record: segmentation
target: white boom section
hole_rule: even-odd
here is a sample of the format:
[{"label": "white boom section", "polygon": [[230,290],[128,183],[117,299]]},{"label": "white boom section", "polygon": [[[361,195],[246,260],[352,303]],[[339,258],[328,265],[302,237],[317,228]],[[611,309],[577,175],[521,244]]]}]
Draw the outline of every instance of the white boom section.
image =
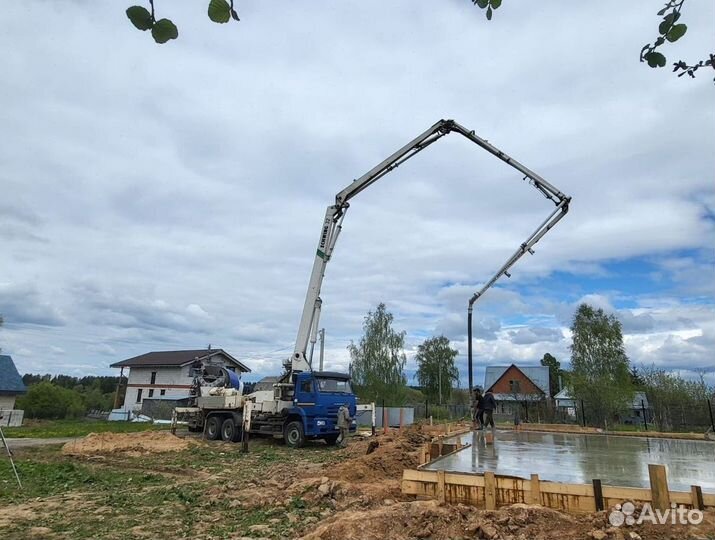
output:
[{"label": "white boom section", "polygon": [[326,268],[341,230],[350,199],[415,155],[450,132],[457,132],[522,173],[534,187],[555,204],[556,208],[552,214],[522,246],[518,253],[522,254],[533,246],[568,210],[569,198],[541,177],[486,141],[452,120],[441,120],[359,178],[355,179],[352,183],[336,195],[335,204],[328,206],[322,227],[315,259],[292,357],[286,361],[286,368],[292,372],[310,370],[311,366],[306,356],[309,342],[317,331],[321,306],[320,291]]}]

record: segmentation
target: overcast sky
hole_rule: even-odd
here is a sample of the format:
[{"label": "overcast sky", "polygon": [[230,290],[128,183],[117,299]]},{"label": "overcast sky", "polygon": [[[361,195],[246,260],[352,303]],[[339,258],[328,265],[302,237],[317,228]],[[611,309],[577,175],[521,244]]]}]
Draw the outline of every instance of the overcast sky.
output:
[{"label": "overcast sky", "polygon": [[[110,363],[150,351],[220,346],[248,364],[257,376],[275,373],[293,346],[325,208],[345,186],[441,118],[453,118],[525,164],[573,198],[570,213],[512,273],[476,304],[476,382],[488,364],[536,364],[546,351],[568,362],[571,318],[582,300],[616,314],[623,323],[627,353],[633,363],[659,366],[693,376],[701,369],[715,383],[715,89],[710,71],[691,81],[638,63],[638,52],[657,33],[659,2],[504,2],[490,23],[470,1],[240,2],[241,22],[218,26],[206,18],[204,1],[156,2],[159,17],[170,16],[179,27],[180,39],[160,46],[129,24],[121,1],[25,1],[4,4],[0,67],[0,239],[3,255],[0,270],[0,345],[23,373],[111,374]],[[515,171],[457,135],[450,135],[353,199],[322,290],[327,368],[347,369],[349,341],[361,338],[363,315],[382,301],[395,316],[396,329],[407,331],[408,373],[412,378],[414,349],[426,337],[444,333],[459,351],[459,367],[466,384],[466,307],[469,296],[485,282],[553,207]],[[714,3],[690,1],[684,11],[688,35],[664,50],[669,59],[698,60],[713,50]]]}]

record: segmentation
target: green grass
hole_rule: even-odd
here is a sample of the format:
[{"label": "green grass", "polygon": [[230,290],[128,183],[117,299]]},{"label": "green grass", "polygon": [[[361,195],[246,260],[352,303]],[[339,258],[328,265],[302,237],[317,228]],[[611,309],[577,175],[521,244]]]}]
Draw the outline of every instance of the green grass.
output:
[{"label": "green grass", "polygon": [[[120,453],[85,457],[64,456],[59,446],[19,447],[15,450],[15,460],[24,486],[23,490],[18,489],[8,458],[0,453],[0,508],[17,508],[18,512],[0,534],[2,540],[26,539],[31,527],[48,527],[53,535],[80,540],[104,538],[112,540],[149,535],[153,537],[227,539],[239,536],[281,538],[292,538],[305,520],[317,522],[328,507],[324,501],[307,501],[298,493],[292,493],[279,501],[258,506],[247,504],[234,505],[232,495],[245,488],[252,489],[268,476],[280,479],[284,471],[304,468],[313,463],[331,464],[339,462],[345,456],[324,444],[309,444],[297,451],[269,439],[253,438],[248,453],[241,453],[241,445],[216,442],[198,444],[182,451],[157,454],[129,455]],[[252,525],[269,525],[266,529],[250,531]]]},{"label": "green grass", "polygon": [[31,420],[21,427],[15,427],[3,428],[4,435],[9,438],[52,438],[85,436],[90,433],[114,432],[118,433],[133,432],[162,429],[168,429],[168,425],[155,425],[150,422],[143,423],[82,420]]},{"label": "green grass", "polygon": [[81,489],[110,493],[115,493],[124,488],[155,484],[161,480],[161,476],[148,472],[128,471],[122,475],[115,471],[66,459],[58,459],[46,460],[49,455],[47,449],[38,449],[14,460],[23,486],[22,490],[18,489],[15,477],[8,459],[0,459],[0,502],[19,502],[29,499],[63,494],[69,491]]}]

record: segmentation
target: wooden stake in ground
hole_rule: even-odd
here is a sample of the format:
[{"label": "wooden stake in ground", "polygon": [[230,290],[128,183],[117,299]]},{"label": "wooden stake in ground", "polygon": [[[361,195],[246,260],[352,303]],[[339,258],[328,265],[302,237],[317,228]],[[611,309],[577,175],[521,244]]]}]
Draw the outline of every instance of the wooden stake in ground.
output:
[{"label": "wooden stake in ground", "polygon": [[653,508],[663,511],[670,509],[670,495],[668,487],[666,469],[665,465],[653,464],[648,465],[650,483],[650,487],[652,495]]},{"label": "wooden stake in ground", "polygon": [[[1,425],[0,428],[0,438],[5,448],[11,464],[17,482],[21,490],[23,487],[21,481],[19,477],[18,472],[14,463],[13,456],[12,452],[6,440]],[[0,420],[4,417],[0,416]]]}]

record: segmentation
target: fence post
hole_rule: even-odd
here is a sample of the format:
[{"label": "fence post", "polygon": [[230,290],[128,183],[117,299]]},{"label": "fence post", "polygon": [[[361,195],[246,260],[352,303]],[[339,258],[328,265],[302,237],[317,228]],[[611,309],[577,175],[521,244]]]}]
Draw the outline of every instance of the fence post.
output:
[{"label": "fence post", "polygon": [[429,418],[429,401],[427,400],[425,400],[425,419]]},{"label": "fence post", "polygon": [[372,422],[371,431],[373,436],[375,436],[376,432],[376,415],[375,402],[371,402],[371,424]]},{"label": "fence post", "polygon": [[668,488],[666,469],[664,465],[650,464],[648,466],[651,492],[652,496],[652,501],[654,508],[663,511],[670,509],[670,496]]},{"label": "fence post", "polygon": [[715,433],[715,421],[713,417],[712,403],[710,399],[705,400],[707,401],[708,409],[710,417],[711,427]]},{"label": "fence post", "polygon": [[387,434],[388,432],[388,421],[389,419],[387,409],[385,406],[385,401],[384,398],[382,402],[383,414],[383,434]]},{"label": "fence post", "polygon": [[585,410],[584,403],[583,399],[579,401],[581,401],[582,417],[582,426],[585,427],[586,427]]},{"label": "fence post", "polygon": [[645,429],[645,431],[648,431],[647,421],[646,410],[644,404],[644,400],[641,400],[641,404],[643,415],[643,421]]}]

